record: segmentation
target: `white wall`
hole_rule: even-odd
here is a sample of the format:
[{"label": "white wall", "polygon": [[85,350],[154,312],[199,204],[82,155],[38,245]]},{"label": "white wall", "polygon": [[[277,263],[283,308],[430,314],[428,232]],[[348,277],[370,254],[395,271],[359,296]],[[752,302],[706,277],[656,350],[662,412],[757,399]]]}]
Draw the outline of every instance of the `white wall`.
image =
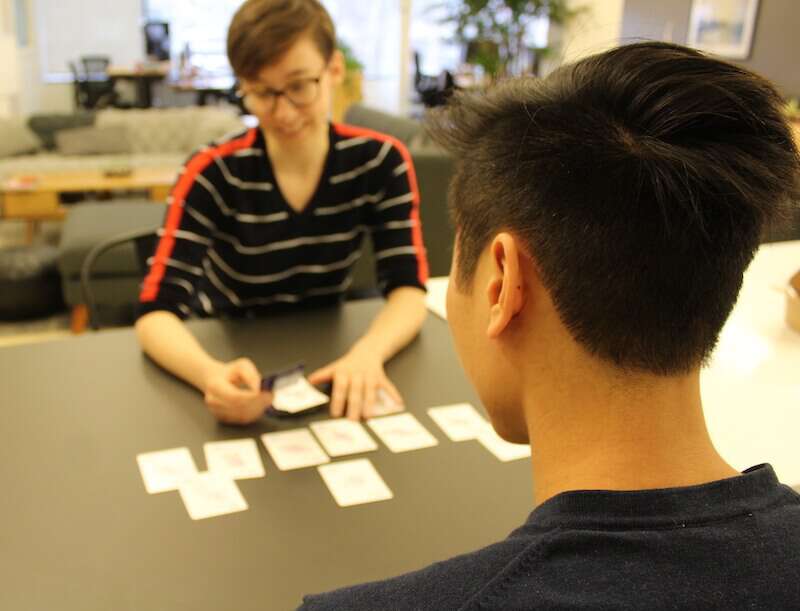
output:
[{"label": "white wall", "polygon": [[[97,5],[111,6],[104,0],[24,0],[27,10],[29,29],[29,43],[27,47],[17,50],[17,64],[20,78],[18,111],[24,115],[48,112],[70,112],[74,110],[72,83],[46,83],[43,77],[44,70],[42,52],[49,50],[48,41],[42,38],[42,25],[48,15],[53,15],[69,6],[72,13],[98,30],[97,37],[89,47],[100,53],[107,53],[109,49],[101,46],[107,43],[108,29],[98,22],[97,14],[111,15],[119,24],[126,24],[124,37],[126,41],[123,47],[130,50],[123,59],[112,55],[112,59],[120,63],[131,63],[131,58],[141,59],[143,48],[141,29],[141,0],[114,0],[112,12],[96,12]],[[13,0],[0,0],[0,2],[10,2]]]},{"label": "white wall", "polygon": [[0,0],[0,59],[0,107],[0,118],[16,114],[19,103],[19,72],[12,0]]},{"label": "white wall", "polygon": [[557,38],[558,50],[558,63],[565,63],[574,61],[586,56],[618,46],[621,36],[625,0],[569,0],[571,8],[580,8],[584,10],[570,22],[567,27],[559,31],[554,29],[553,35]]}]

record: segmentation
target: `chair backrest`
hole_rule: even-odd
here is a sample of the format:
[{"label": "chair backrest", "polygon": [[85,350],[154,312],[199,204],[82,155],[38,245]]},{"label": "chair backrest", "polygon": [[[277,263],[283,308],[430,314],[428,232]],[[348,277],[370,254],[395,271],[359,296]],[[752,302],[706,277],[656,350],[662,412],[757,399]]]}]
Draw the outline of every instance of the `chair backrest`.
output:
[{"label": "chair backrest", "polygon": [[126,243],[133,243],[136,253],[136,259],[143,277],[148,267],[147,260],[155,250],[158,237],[158,227],[128,231],[114,236],[94,246],[89,252],[81,265],[80,278],[81,290],[88,313],[88,322],[92,329],[99,329],[101,324],[94,292],[92,288],[93,273],[96,262],[103,254]]},{"label": "chair backrest", "polygon": [[81,56],[81,64],[88,80],[95,80],[104,81],[108,79],[108,68],[110,64],[110,59],[108,56],[96,55]]},{"label": "chair backrest", "polygon": [[75,108],[78,109],[87,107],[88,103],[86,89],[83,82],[83,78],[79,72],[75,62],[69,60],[68,66],[72,75],[73,81],[73,93]]}]

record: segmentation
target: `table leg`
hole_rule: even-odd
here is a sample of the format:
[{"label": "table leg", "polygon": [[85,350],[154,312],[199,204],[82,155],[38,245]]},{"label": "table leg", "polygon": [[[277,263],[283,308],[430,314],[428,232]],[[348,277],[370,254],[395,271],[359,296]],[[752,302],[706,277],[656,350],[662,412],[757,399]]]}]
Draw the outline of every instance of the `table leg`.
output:
[{"label": "table leg", "polygon": [[39,231],[39,220],[27,220],[26,225],[26,243],[30,245],[34,240]]},{"label": "table leg", "polygon": [[86,331],[88,324],[88,307],[84,304],[81,304],[74,306],[71,312],[70,329],[73,334],[80,334]]},{"label": "table leg", "polygon": [[171,191],[171,187],[167,186],[155,186],[149,188],[148,193],[149,199],[154,202],[161,203],[165,203]]}]

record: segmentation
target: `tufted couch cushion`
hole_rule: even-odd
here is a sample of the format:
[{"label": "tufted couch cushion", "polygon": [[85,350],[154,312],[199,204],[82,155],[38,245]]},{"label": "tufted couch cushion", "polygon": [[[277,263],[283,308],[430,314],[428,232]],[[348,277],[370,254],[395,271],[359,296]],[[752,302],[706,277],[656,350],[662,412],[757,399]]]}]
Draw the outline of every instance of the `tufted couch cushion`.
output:
[{"label": "tufted couch cushion", "polygon": [[35,151],[40,148],[41,144],[35,134],[29,128],[22,119],[11,118],[9,119],[0,119],[0,158],[30,153]]},{"label": "tufted couch cushion", "polygon": [[31,128],[47,146],[54,147],[57,133],[66,129],[92,125],[97,133],[123,129],[127,138],[126,153],[69,155],[47,150],[37,154],[0,158],[0,180],[15,174],[35,174],[39,172],[56,172],[117,167],[121,164],[134,168],[173,167],[178,168],[194,150],[228,133],[243,129],[244,124],[233,110],[213,107],[189,107],[183,108],[132,110],[107,109],[94,114],[78,113],[74,115],[34,115],[28,120]]},{"label": "tufted couch cushion", "polygon": [[132,154],[167,153],[181,153],[188,154],[201,145],[226,133],[242,128],[241,120],[232,112],[228,112],[212,107],[189,107],[181,108],[130,110],[108,109],[97,112],[96,126],[104,128],[114,126],[127,128]]}]

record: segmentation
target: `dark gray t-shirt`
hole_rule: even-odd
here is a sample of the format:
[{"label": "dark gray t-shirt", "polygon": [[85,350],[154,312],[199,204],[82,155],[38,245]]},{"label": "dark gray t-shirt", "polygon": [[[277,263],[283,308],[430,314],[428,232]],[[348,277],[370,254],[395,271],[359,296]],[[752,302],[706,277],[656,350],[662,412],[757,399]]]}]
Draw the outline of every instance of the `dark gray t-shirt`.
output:
[{"label": "dark gray t-shirt", "polygon": [[780,483],[769,464],[749,469],[740,476],[697,486],[629,492],[609,491],[572,491],[555,496],[533,511],[524,525],[502,542],[393,579],[355,586],[304,598],[303,611],[332,610],[408,610],[647,609],[758,609],[769,610],[800,609],[800,495]]}]

